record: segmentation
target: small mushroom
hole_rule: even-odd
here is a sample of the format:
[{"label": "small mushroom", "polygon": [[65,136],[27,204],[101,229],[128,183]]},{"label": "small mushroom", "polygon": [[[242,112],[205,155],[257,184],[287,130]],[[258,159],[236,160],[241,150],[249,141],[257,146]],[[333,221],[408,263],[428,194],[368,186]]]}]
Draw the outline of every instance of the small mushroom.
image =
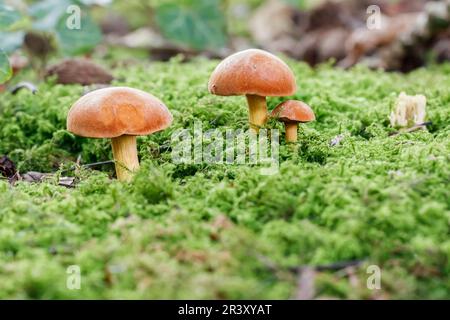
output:
[{"label": "small mushroom", "polygon": [[71,132],[80,136],[95,138],[111,138],[117,178],[121,181],[130,181],[134,173],[139,167],[139,162],[137,154],[136,136],[147,135],[166,129],[172,122],[173,118],[170,112],[162,102],[151,94],[136,89],[125,87],[111,87],[93,91],[81,97],[70,109],[67,118],[67,129]]},{"label": "small mushroom", "polygon": [[234,54],[223,60],[216,68],[213,72],[209,80],[208,87],[210,93],[217,95],[225,96],[246,95],[249,109],[249,118],[250,128],[257,133],[260,127],[264,126],[267,120],[267,113],[266,96],[285,96],[292,95],[296,90],[296,84],[294,75],[288,66],[279,58],[265,51],[257,49],[248,49]]},{"label": "small mushroom", "polygon": [[297,142],[297,137],[298,123],[304,123],[309,122],[315,120],[315,116],[313,111],[308,105],[303,102],[295,100],[288,100],[281,103],[272,111],[271,116],[276,118],[280,121],[285,122],[286,140],[288,142]]}]

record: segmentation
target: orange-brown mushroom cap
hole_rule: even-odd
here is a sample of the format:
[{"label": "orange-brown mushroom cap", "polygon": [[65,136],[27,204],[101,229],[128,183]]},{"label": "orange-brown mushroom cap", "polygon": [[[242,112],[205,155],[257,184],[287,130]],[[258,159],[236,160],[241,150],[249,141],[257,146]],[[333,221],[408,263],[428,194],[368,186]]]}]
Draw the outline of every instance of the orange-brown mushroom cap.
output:
[{"label": "orange-brown mushroom cap", "polygon": [[288,66],[279,58],[265,51],[257,49],[250,49],[233,54],[222,61],[213,72],[209,80],[208,87],[210,93],[223,96],[242,95],[275,96],[286,96],[294,94],[296,90],[296,83],[294,75]]},{"label": "orange-brown mushroom cap", "polygon": [[141,90],[125,87],[112,87],[93,91],[80,98],[70,109],[67,118],[67,129],[73,133],[83,137],[100,138],[112,138],[124,135],[147,135],[167,128],[172,122],[173,118],[170,112],[164,104],[158,99],[152,95]]},{"label": "orange-brown mushroom cap", "polygon": [[288,100],[281,103],[272,111],[271,116],[276,117],[281,121],[286,122],[309,122],[315,120],[315,115],[312,109],[305,103],[301,101],[295,100]]}]

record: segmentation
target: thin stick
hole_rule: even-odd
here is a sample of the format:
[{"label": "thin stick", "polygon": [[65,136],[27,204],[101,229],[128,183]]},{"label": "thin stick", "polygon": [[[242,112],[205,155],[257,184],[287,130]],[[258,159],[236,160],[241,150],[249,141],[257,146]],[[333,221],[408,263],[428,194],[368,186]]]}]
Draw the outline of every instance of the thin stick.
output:
[{"label": "thin stick", "polygon": [[396,136],[403,133],[408,133],[413,132],[426,127],[427,126],[431,125],[432,123],[431,121],[415,125],[409,128],[405,129],[390,133],[389,136],[392,137]]},{"label": "thin stick", "polygon": [[[317,265],[305,265],[294,267],[288,268],[287,270],[293,273],[297,274],[301,273],[305,269],[312,269],[319,272],[324,271],[338,271],[345,268],[352,266],[359,266],[363,264],[367,259],[362,259],[360,260],[356,260],[340,261],[333,263],[329,264]],[[267,257],[262,255],[257,255],[256,258],[268,269],[272,271],[279,271],[284,268],[278,265]]]},{"label": "thin stick", "polygon": [[[108,164],[113,164],[116,162],[113,160],[108,160],[106,161],[98,162],[87,164],[81,165],[82,168],[91,168],[97,166]],[[69,171],[74,170],[78,167],[76,166],[72,166],[71,168],[60,171],[61,172],[65,172]]]},{"label": "thin stick", "polygon": [[109,164],[113,164],[115,163],[114,160],[108,160],[106,161],[98,162],[82,165],[83,168],[89,168],[101,165]]}]

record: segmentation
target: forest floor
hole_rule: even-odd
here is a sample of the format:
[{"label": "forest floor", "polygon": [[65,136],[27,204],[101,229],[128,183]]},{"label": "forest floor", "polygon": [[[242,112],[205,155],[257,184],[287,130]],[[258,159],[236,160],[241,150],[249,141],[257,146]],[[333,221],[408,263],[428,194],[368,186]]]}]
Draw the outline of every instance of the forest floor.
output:
[{"label": "forest floor", "polygon": [[[72,168],[79,156],[82,164],[112,159],[109,140],[76,137],[65,130],[68,109],[83,93],[83,87],[75,85],[57,85],[51,81],[40,83],[37,95],[24,90],[15,95],[4,93],[0,101],[0,154],[12,158],[22,174],[28,171],[55,172],[55,177],[42,183],[16,182],[12,187],[5,178],[0,180],[0,298],[64,299],[79,298],[171,298],[250,299],[265,298],[284,299],[302,296],[313,298],[450,298],[450,193],[449,189],[450,121],[450,64],[434,66],[407,74],[389,73],[358,67],[345,71],[322,65],[315,69],[294,61],[288,61],[297,78],[298,90],[294,98],[307,102],[316,113],[316,121],[300,126],[298,147],[284,145],[284,126],[271,120],[267,126],[281,131],[279,173],[261,176],[259,165],[199,164],[175,164],[171,157],[171,134],[182,127],[192,130],[195,121],[201,122],[204,129],[247,129],[247,109],[244,97],[218,97],[207,93],[207,80],[218,61],[198,60],[183,64],[175,59],[166,63],[136,63],[110,68],[116,77],[113,85],[134,87],[149,92],[164,101],[174,116],[173,125],[165,131],[137,139],[142,168],[130,184],[116,182],[112,165],[106,165],[93,169]],[[433,122],[427,129],[392,136],[388,118],[396,98],[402,90],[409,94],[424,94],[427,98],[427,121]],[[369,290],[366,285],[369,265],[377,265],[381,271],[381,290]],[[72,291],[66,287],[72,264],[80,267],[81,289]],[[338,263],[357,260],[357,265],[337,269],[304,268]],[[74,176],[77,184],[72,189],[57,185],[58,176]],[[283,98],[268,98],[269,109],[273,109]],[[301,275],[309,269],[313,290]],[[337,146],[329,142],[339,134],[343,138]]]}]

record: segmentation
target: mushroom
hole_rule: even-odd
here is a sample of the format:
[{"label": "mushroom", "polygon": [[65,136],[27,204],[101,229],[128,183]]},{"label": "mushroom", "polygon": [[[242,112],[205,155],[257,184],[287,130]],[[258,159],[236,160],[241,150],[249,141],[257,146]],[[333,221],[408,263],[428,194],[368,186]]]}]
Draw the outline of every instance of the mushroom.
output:
[{"label": "mushroom", "polygon": [[266,96],[285,96],[292,95],[296,90],[296,84],[294,75],[288,66],[279,58],[265,51],[257,49],[248,49],[234,54],[223,60],[214,70],[209,80],[208,87],[210,93],[223,96],[246,95],[249,109],[249,118],[250,128],[257,134],[260,127],[264,126],[267,120],[267,113]]},{"label": "mushroom", "polygon": [[173,118],[170,112],[162,102],[151,94],[136,89],[125,87],[111,87],[93,91],[85,95],[75,102],[69,111],[67,119],[67,130],[82,137],[101,138],[111,138],[117,178],[121,181],[130,181],[134,173],[139,167],[136,142],[136,135],[147,135],[166,129],[172,122]]},{"label": "mushroom", "polygon": [[295,100],[288,100],[281,103],[272,111],[271,116],[276,118],[280,121],[285,122],[286,140],[288,142],[297,142],[297,135],[298,123],[304,123],[309,122],[315,120],[315,116],[313,110],[305,103],[301,101]]}]

